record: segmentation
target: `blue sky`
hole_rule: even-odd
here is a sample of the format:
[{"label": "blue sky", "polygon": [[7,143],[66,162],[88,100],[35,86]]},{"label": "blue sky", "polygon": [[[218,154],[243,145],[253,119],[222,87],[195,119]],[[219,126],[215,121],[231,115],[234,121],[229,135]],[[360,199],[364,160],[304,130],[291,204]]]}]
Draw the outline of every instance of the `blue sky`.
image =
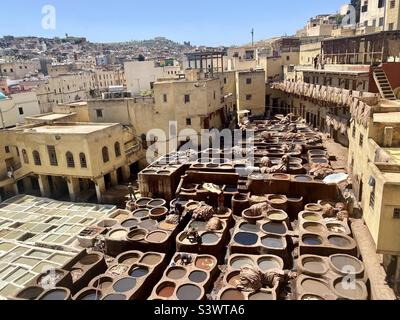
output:
[{"label": "blue sky", "polygon": [[[250,31],[254,26],[256,40],[264,39],[274,36],[292,34],[304,25],[309,18],[318,14],[325,13],[338,12],[341,5],[350,1],[344,0],[227,0],[171,0],[167,1],[153,0],[47,0],[15,0],[3,5],[0,23],[0,36],[7,35],[19,36],[24,35],[43,36],[50,37],[68,35],[84,36],[95,42],[110,42],[149,39],[160,35],[179,42],[190,41],[197,45],[203,44],[212,46],[223,45],[242,44],[250,42],[251,38]],[[56,30],[45,30],[41,28],[42,14],[42,7],[47,4],[55,5],[56,11]]]}]

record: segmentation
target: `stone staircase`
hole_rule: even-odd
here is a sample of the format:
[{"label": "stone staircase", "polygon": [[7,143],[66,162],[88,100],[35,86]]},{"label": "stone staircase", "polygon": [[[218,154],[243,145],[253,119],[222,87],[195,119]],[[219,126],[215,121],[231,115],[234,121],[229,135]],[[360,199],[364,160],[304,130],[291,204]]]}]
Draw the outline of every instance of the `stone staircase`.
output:
[{"label": "stone staircase", "polygon": [[373,76],[378,88],[382,98],[389,100],[397,100],[393,90],[389,82],[385,72],[381,67],[376,67],[373,72]]}]

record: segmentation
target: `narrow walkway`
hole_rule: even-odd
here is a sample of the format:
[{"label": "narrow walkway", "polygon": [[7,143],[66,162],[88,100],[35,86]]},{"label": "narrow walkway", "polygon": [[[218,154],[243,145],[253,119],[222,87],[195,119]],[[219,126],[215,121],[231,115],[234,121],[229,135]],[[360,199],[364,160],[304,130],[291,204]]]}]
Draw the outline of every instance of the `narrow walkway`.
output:
[{"label": "narrow walkway", "polygon": [[381,262],[381,256],[377,254],[374,242],[370,233],[367,227],[364,223],[362,219],[355,219],[351,221],[351,226],[355,239],[357,242],[365,267],[366,272],[371,284],[371,300],[397,300],[393,290],[389,286],[386,280],[386,273]]}]

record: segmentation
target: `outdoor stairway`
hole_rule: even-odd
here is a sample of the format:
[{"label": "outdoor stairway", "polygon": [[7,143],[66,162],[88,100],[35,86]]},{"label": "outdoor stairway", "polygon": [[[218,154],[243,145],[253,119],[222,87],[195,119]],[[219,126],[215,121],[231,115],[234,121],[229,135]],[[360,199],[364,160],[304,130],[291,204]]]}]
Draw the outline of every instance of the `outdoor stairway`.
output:
[{"label": "outdoor stairway", "polygon": [[389,100],[397,100],[392,88],[388,80],[385,71],[380,67],[378,67],[374,69],[373,73],[374,79],[378,87],[380,93],[383,98]]}]

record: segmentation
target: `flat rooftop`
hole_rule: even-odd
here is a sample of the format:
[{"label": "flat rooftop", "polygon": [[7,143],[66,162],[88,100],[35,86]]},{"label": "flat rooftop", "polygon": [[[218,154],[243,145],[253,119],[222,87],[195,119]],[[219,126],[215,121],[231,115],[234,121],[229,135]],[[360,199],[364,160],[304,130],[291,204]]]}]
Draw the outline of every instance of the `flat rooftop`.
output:
[{"label": "flat rooftop", "polygon": [[[400,112],[388,112],[386,113],[374,113],[373,118],[373,122],[376,123],[385,123],[389,124],[391,123],[396,124],[400,123]],[[384,103],[380,106],[385,107]],[[398,106],[400,109],[400,102]],[[390,106],[393,107],[393,105]]]},{"label": "flat rooftop", "polygon": [[400,148],[384,148],[388,155],[390,155],[393,160],[396,164],[400,164]]},{"label": "flat rooftop", "polygon": [[55,113],[51,113],[53,114],[48,114],[35,116],[27,117],[28,118],[39,120],[47,121],[51,121],[58,120],[69,117],[74,114],[72,113],[67,114]]},{"label": "flat rooftop", "polygon": [[86,124],[74,123],[72,124],[65,124],[47,125],[24,130],[24,133],[30,133],[51,134],[88,134],[104,130],[112,127],[118,124]]}]

